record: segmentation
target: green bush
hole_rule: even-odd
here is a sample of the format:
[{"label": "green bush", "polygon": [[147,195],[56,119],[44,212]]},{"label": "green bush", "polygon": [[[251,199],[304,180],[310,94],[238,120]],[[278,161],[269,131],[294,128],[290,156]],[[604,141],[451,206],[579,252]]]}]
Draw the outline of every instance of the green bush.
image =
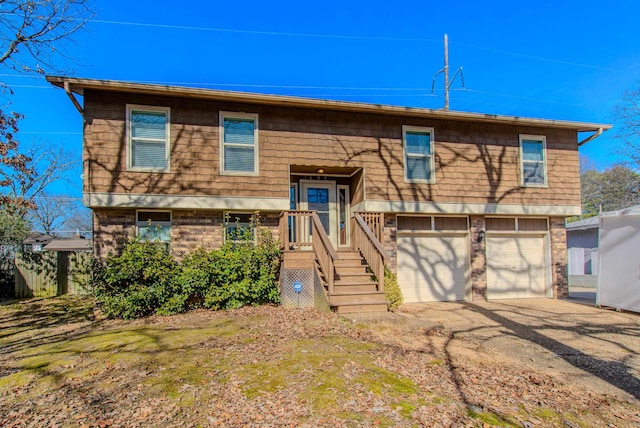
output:
[{"label": "green bush", "polygon": [[279,302],[278,281],[280,254],[279,244],[274,240],[269,230],[261,226],[257,212],[249,227],[238,227],[228,236],[220,249],[209,252],[201,248],[188,255],[179,263],[171,256],[168,246],[163,243],[142,241],[135,239],[126,243],[121,255],[108,257],[104,264],[98,263],[93,267],[94,290],[97,303],[108,317],[137,318],[152,314],[171,315],[202,306],[213,309],[229,309],[243,306]]},{"label": "green bush", "polygon": [[398,284],[397,278],[396,274],[391,271],[386,265],[384,268],[384,284],[385,296],[388,303],[388,310],[393,310],[403,303],[403,298],[401,290]]},{"label": "green bush", "polygon": [[104,311],[106,315],[111,317],[136,318],[152,314],[168,302],[177,293],[174,278],[180,267],[170,254],[167,245],[163,243],[141,241],[133,239],[126,243],[121,256],[109,256],[103,266],[94,270],[94,291],[97,303]]},{"label": "green bush", "polygon": [[256,213],[250,226],[245,228],[237,227],[234,232],[229,235],[220,249],[214,251],[211,267],[212,280],[206,293],[204,303],[205,307],[215,309],[230,309],[248,305],[257,305],[267,303],[279,303],[278,281],[280,253],[279,245],[273,238],[269,230],[261,227],[259,217]]}]

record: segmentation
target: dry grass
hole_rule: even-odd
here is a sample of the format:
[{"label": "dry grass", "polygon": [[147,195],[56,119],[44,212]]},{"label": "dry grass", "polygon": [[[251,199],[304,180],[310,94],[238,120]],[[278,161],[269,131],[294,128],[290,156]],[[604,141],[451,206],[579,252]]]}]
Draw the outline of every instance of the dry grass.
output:
[{"label": "dry grass", "polygon": [[0,305],[0,426],[46,425],[81,426],[155,426],[181,424],[188,426],[244,425],[347,426],[521,425],[529,420],[540,426],[567,426],[632,425],[640,420],[633,404],[571,388],[548,379],[540,379],[518,367],[505,367],[463,341],[450,344],[451,338],[435,330],[412,332],[425,346],[403,347],[397,336],[404,333],[394,329],[392,324],[373,332],[367,324],[354,324],[311,310],[289,310],[272,306],[225,312],[198,311],[175,317],[157,317],[130,322],[107,320],[95,316],[89,299],[61,298]]}]

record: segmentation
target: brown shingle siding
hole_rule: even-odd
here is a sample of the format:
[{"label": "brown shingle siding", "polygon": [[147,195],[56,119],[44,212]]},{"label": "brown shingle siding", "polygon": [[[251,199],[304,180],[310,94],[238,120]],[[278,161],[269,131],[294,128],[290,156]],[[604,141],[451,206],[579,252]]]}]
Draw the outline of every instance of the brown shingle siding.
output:
[{"label": "brown shingle siding", "polygon": [[[370,200],[409,200],[445,202],[492,202],[512,204],[580,205],[577,141],[576,131],[517,126],[388,116],[366,113],[338,112],[165,97],[100,92],[87,90],[85,94],[85,158],[92,159],[89,177],[92,192],[143,193],[155,194],[262,196],[288,197],[288,165],[302,165],[365,168],[365,195]],[[126,171],[126,139],[125,126],[126,104],[171,107],[171,173],[162,174]],[[259,177],[243,177],[220,175],[219,130],[219,111],[258,113],[259,117]],[[435,142],[436,183],[432,185],[405,183],[403,166],[402,125],[434,127]],[[548,188],[520,188],[519,134],[546,135]]]}]

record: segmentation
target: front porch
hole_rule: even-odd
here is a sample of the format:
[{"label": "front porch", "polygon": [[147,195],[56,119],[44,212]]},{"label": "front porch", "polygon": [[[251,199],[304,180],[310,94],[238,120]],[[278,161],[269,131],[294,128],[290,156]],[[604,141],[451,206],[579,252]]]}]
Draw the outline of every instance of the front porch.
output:
[{"label": "front porch", "polygon": [[384,269],[386,256],[381,242],[382,238],[383,213],[353,213],[348,225],[342,224],[340,231],[349,231],[348,236],[338,235],[337,248],[327,232],[327,227],[332,224],[321,220],[318,210],[292,210],[283,212],[280,218],[280,236],[282,248],[281,292],[284,305],[299,303],[302,295],[303,305],[314,306],[340,313],[371,312],[387,311],[387,303],[384,290]]}]

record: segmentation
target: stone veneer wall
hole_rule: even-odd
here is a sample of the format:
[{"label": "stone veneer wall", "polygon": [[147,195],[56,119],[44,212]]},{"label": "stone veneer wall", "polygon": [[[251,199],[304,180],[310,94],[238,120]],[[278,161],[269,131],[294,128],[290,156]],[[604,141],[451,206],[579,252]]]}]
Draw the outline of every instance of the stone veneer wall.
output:
[{"label": "stone veneer wall", "polygon": [[[223,241],[223,231],[224,211],[184,210],[172,210],[172,249],[178,258],[200,247],[211,249],[219,247]],[[126,240],[135,235],[135,209],[116,209],[94,209],[94,246],[96,257],[103,258],[110,253],[119,252]],[[550,228],[551,264],[553,298],[568,298],[568,280],[566,230],[563,217],[553,217],[549,219]],[[479,232],[485,229],[485,216],[470,216],[471,287],[473,300],[486,300],[487,287],[486,278],[486,238],[478,241]],[[388,256],[386,263],[392,271],[397,272],[397,244],[396,240],[397,222],[395,214],[384,214],[383,246]],[[261,223],[271,231],[275,239],[279,239],[279,213],[261,213]]]},{"label": "stone veneer wall", "polygon": [[485,216],[470,216],[470,262],[471,276],[472,300],[487,300],[486,255],[486,238],[479,239],[481,232],[486,230]]},{"label": "stone veneer wall", "polygon": [[385,261],[390,270],[397,273],[397,243],[396,239],[397,225],[396,214],[384,214],[383,247],[389,258]]},{"label": "stone veneer wall", "polygon": [[550,231],[551,259],[552,279],[553,297],[559,299],[568,297],[568,273],[567,250],[565,219],[562,217],[552,217],[549,219]]},{"label": "stone veneer wall", "polygon": [[93,216],[94,242],[94,252],[97,258],[105,258],[111,253],[119,253],[127,240],[135,235],[135,210],[129,209],[111,209],[107,210],[101,209],[93,209]]},{"label": "stone veneer wall", "polygon": [[[217,248],[223,243],[223,236],[224,211],[186,210],[172,210],[171,249],[178,258],[200,247],[210,250]],[[117,253],[121,251],[125,242],[136,234],[135,220],[136,216],[136,209],[94,209],[94,249],[97,257],[104,258],[110,253]],[[271,232],[275,239],[279,239],[279,213],[260,213],[262,226],[267,227]]]}]

